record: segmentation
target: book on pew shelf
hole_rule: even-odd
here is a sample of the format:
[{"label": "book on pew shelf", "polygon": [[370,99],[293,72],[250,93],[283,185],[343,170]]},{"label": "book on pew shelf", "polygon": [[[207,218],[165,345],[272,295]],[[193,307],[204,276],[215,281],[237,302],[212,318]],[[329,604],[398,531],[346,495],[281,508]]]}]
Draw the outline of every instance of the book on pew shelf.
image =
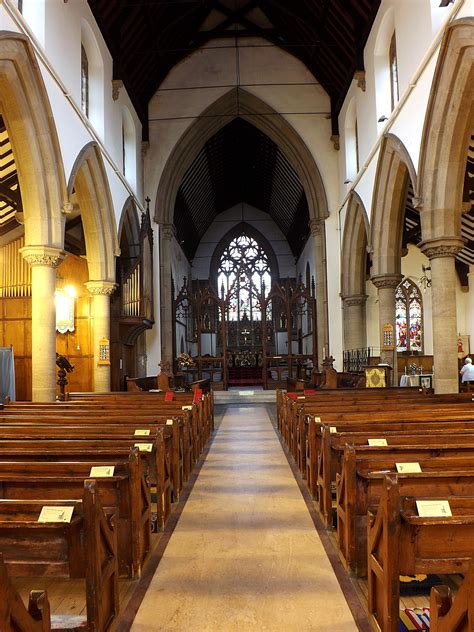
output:
[{"label": "book on pew shelf", "polygon": [[136,443],[135,442],[134,447],[138,447],[139,451],[150,452],[152,451],[153,445],[152,443]]},{"label": "book on pew shelf", "polygon": [[149,436],[150,434],[150,429],[136,429],[134,433],[135,436]]},{"label": "book on pew shelf", "polygon": [[371,439],[368,439],[368,445],[371,446],[379,446],[377,447],[383,446],[387,446],[387,440],[383,438],[375,438]]},{"label": "book on pew shelf", "polygon": [[418,501],[417,499],[416,504],[419,517],[447,517],[452,516],[450,505],[448,500],[426,500]]},{"label": "book on pew shelf", "polygon": [[70,523],[71,521],[74,508],[73,506],[43,506],[38,519],[38,523],[46,523],[59,522]]},{"label": "book on pew shelf", "polygon": [[115,466],[92,466],[90,472],[89,477],[113,477],[114,475]]},{"label": "book on pew shelf", "polygon": [[418,473],[422,471],[420,464],[416,462],[409,462],[405,463],[396,463],[396,468],[398,473]]}]

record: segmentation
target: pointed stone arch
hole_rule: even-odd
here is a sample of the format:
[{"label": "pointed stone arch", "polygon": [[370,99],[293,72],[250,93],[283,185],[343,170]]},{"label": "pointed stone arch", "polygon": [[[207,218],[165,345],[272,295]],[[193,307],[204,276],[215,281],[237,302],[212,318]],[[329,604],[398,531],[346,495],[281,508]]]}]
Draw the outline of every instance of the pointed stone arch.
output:
[{"label": "pointed stone arch", "polygon": [[353,190],[349,199],[344,228],[341,258],[341,297],[343,301],[343,318],[344,346],[345,350],[365,348],[367,342],[366,327],[366,272],[368,234],[369,230],[367,214],[360,196]]},{"label": "pointed stone arch", "polygon": [[302,139],[286,119],[257,97],[240,88],[233,88],[205,110],[184,133],[176,144],[168,159],[159,182],[155,210],[155,222],[165,224],[172,224],[175,202],[178,190],[185,173],[209,138],[234,119],[239,117],[249,122],[273,140],[286,156],[298,175],[307,197],[310,219],[325,219],[329,216],[325,190],[321,175],[312,154]]},{"label": "pointed stone arch", "polygon": [[411,180],[414,190],[417,191],[417,180],[415,168],[408,152],[400,139],[392,134],[386,134],[382,140],[376,174],[372,205],[372,215],[370,237],[370,245],[373,261],[372,276],[377,276],[400,273],[404,208],[409,180]]},{"label": "pointed stone arch", "polygon": [[23,203],[25,234],[25,246],[39,245],[57,248],[63,248],[64,204],[68,201],[62,159],[58,138],[48,97],[35,55],[26,37],[21,34],[0,30],[0,107],[9,135],[17,168]]},{"label": "pointed stone arch", "polygon": [[467,156],[470,138],[474,131],[474,101],[473,97],[474,75],[474,17],[468,17],[456,21],[447,29],[441,45],[426,114],[422,138],[419,165],[419,194],[422,206],[421,213],[421,222],[424,241],[448,237],[461,237],[462,198]]},{"label": "pointed stone arch", "polygon": [[84,147],[79,154],[72,169],[68,185],[68,195],[72,195],[73,190],[76,192],[81,209],[90,279],[111,282],[115,281],[115,258],[119,253],[116,223],[108,181],[100,150],[96,143],[92,142]]}]

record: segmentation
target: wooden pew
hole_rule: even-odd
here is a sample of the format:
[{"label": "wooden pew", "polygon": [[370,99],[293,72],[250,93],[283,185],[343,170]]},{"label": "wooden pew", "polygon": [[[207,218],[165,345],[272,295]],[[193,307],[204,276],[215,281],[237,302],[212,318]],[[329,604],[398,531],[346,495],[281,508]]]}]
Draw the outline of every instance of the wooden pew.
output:
[{"label": "wooden pew", "polygon": [[[21,577],[27,576],[84,577],[87,609],[87,629],[91,631],[106,631],[111,629],[119,613],[117,546],[116,534],[100,502],[96,481],[84,480],[82,501],[0,501],[0,548],[3,554],[3,562],[10,576]],[[73,505],[74,511],[71,523],[38,523],[37,519],[44,504],[51,505]],[[39,614],[39,608],[31,614]],[[48,616],[44,620],[46,625]]]},{"label": "wooden pew", "polygon": [[[454,475],[433,475],[431,482],[419,487],[416,495],[418,499],[446,499],[450,503],[453,517],[425,518],[417,515],[415,498],[402,496],[397,481],[397,476],[389,475],[385,477],[382,495],[376,515],[370,512],[368,518],[368,607],[370,621],[374,628],[383,632],[398,632],[399,628],[400,575],[451,573],[466,573],[473,555],[474,521],[474,476],[464,477],[457,482]],[[463,490],[466,495],[469,488],[471,496],[458,497],[458,492]],[[420,475],[413,474],[413,479]]]},{"label": "wooden pew", "polygon": [[[423,474],[442,473],[461,473],[462,476],[474,474],[474,448],[460,456],[453,455],[453,450],[449,447],[437,450],[433,457],[430,448],[421,450],[411,449],[407,450],[401,449],[395,453],[388,451],[380,453],[375,450],[370,456],[358,454],[352,446],[347,446],[344,452],[344,461],[342,473],[337,480],[337,539],[342,559],[345,565],[360,576],[365,576],[367,564],[367,510],[375,511],[381,496],[385,473],[396,473],[396,463],[418,462]],[[401,493],[408,495],[413,489],[417,490],[426,483],[422,475],[414,478],[409,475],[400,475],[398,480]]]},{"label": "wooden pew", "polygon": [[461,586],[454,597],[450,588],[444,585],[435,586],[431,589],[430,604],[430,632],[468,632],[474,631],[474,564],[471,562],[470,568],[465,576]]},{"label": "wooden pew", "polygon": [[21,598],[9,578],[6,566],[3,560],[3,556],[0,552],[0,631],[5,632],[51,632],[50,607],[46,592],[37,590],[31,591],[29,599],[28,607],[26,608]]},{"label": "wooden pew", "polygon": [[[151,529],[150,490],[137,449],[132,449],[128,461],[106,464],[115,466],[114,476],[98,479],[98,495],[107,513],[114,513],[118,544],[119,571],[121,575],[134,577],[141,575],[144,562],[150,549]],[[5,499],[42,500],[61,500],[81,497],[84,480],[89,478],[91,468],[97,462],[56,462],[13,461],[0,463],[0,496]]]}]

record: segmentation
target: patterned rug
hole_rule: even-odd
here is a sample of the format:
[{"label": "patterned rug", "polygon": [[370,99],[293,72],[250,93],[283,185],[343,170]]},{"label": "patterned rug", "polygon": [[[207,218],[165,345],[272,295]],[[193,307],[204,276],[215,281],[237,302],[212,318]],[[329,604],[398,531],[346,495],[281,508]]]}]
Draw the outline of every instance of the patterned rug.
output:
[{"label": "patterned rug", "polygon": [[429,608],[408,608],[400,610],[400,632],[422,631],[430,629],[430,625]]}]

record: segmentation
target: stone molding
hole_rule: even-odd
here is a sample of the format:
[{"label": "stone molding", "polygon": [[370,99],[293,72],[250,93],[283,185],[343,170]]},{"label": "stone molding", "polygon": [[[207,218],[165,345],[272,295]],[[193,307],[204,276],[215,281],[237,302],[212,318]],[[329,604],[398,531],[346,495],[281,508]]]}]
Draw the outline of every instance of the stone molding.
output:
[{"label": "stone molding", "polygon": [[382,274],[371,277],[371,281],[377,289],[385,289],[389,288],[394,289],[398,286],[401,281],[403,277],[401,274]]},{"label": "stone molding", "polygon": [[366,75],[365,70],[356,70],[354,74],[354,79],[357,83],[357,87],[361,89],[364,93],[366,90]]},{"label": "stone molding", "polygon": [[119,79],[116,79],[112,80],[112,95],[113,101],[117,101],[118,100],[120,91],[123,87],[123,81]]},{"label": "stone molding", "polygon": [[31,266],[45,266],[53,268],[57,268],[66,256],[66,253],[61,249],[45,246],[25,246],[19,251],[26,262]]},{"label": "stone molding", "polygon": [[338,134],[335,134],[331,135],[330,139],[333,144],[334,149],[337,151],[341,150],[340,149],[340,135]]},{"label": "stone molding", "polygon": [[102,295],[111,296],[114,292],[118,284],[108,281],[89,281],[84,284],[90,294],[95,295]]},{"label": "stone molding", "polygon": [[455,257],[465,246],[464,240],[459,237],[454,236],[452,237],[445,237],[425,240],[419,243],[418,246],[421,250],[430,260],[432,259],[444,257]]},{"label": "stone molding", "polygon": [[74,204],[68,201],[62,205],[62,212],[66,215],[71,214],[74,209]]},{"label": "stone molding", "polygon": [[175,224],[165,223],[161,223],[160,225],[159,223],[160,229],[160,233],[165,240],[171,240],[176,237],[176,229],[174,225]]},{"label": "stone molding", "polygon": [[344,305],[349,307],[356,306],[364,306],[366,303],[368,296],[366,295],[354,295],[352,296],[345,296],[341,297],[344,303]]},{"label": "stone molding", "polygon": [[323,220],[315,218],[312,218],[309,223],[311,235],[314,237],[321,235],[322,231]]}]

